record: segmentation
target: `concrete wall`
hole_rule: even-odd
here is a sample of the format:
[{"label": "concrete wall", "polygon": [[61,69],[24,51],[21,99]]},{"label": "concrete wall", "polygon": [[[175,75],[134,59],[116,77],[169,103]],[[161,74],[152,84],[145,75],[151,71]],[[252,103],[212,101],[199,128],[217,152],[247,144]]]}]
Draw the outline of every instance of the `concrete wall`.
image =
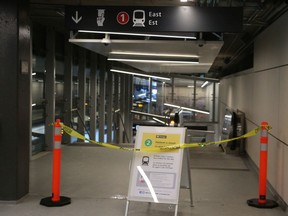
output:
[{"label": "concrete wall", "polygon": [[[226,106],[243,111],[246,114],[248,131],[256,127],[254,123],[259,124],[263,121],[267,121],[272,127],[271,133],[283,142],[288,143],[288,129],[287,125],[288,119],[288,45],[288,12],[281,17],[267,29],[256,38],[254,50],[254,67],[248,71],[241,72],[232,77],[228,77],[221,80],[220,85],[220,99],[221,103],[220,110],[220,119],[223,119],[224,111]],[[288,146],[279,141],[271,136],[269,135],[268,180],[273,187],[286,203],[288,203]],[[248,139],[246,146],[247,152],[258,167],[259,161],[259,133],[258,135]]]}]

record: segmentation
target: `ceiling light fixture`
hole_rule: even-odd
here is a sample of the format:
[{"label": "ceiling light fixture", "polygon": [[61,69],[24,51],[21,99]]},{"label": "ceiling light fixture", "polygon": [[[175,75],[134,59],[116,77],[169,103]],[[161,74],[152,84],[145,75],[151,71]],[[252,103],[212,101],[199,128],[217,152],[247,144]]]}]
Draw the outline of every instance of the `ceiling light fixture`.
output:
[{"label": "ceiling light fixture", "polygon": [[110,36],[109,34],[105,34],[105,37],[100,41],[103,43],[105,44],[103,45],[107,45],[111,43]]},{"label": "ceiling light fixture", "polygon": [[[185,64],[179,65],[179,63],[170,63],[168,64],[162,64],[162,66],[171,66],[169,67],[173,66],[177,67],[181,66],[182,67],[187,66],[191,67],[191,64]],[[213,64],[210,64],[204,63],[205,64],[201,63],[197,62],[199,63],[197,63],[196,61],[197,66],[208,66]]]},{"label": "ceiling light fixture", "polygon": [[210,112],[196,109],[189,108],[185,107],[181,107],[181,109],[190,111],[204,114],[208,114],[209,116]]},{"label": "ceiling light fixture", "polygon": [[98,31],[94,31],[82,30],[77,31],[80,33],[87,33],[102,34],[119,35],[136,36],[153,37],[171,38],[186,39],[191,39],[193,40],[197,39],[196,36],[190,36],[172,35],[164,35],[154,34],[138,33],[134,33],[120,32],[116,32]]},{"label": "ceiling light fixture", "polygon": [[190,108],[184,107],[180,107],[182,106],[166,103],[163,104],[166,106],[167,106],[180,109],[185,110],[191,111],[194,112],[206,114],[210,114],[210,112],[202,110]]},{"label": "ceiling light fixture", "polygon": [[110,69],[111,72],[121,73],[140,76],[147,77],[149,77],[157,79],[168,80],[170,80],[170,78],[164,77],[156,76],[145,74],[138,73],[126,71],[114,69]]},{"label": "ceiling light fixture", "polygon": [[110,53],[110,54],[117,55],[129,55],[146,56],[151,56],[168,57],[172,57],[189,58],[199,58],[199,56],[195,55],[176,54],[157,53],[146,53],[130,52],[113,51],[111,52]]},{"label": "ceiling light fixture", "polygon": [[152,119],[155,121],[167,126],[169,125],[165,122],[161,120],[154,117]]},{"label": "ceiling light fixture", "polygon": [[180,106],[167,103],[164,103],[165,106],[167,106],[175,108],[182,108]]},{"label": "ceiling light fixture", "polygon": [[141,59],[134,59],[118,58],[108,58],[108,61],[116,61],[129,62],[146,63],[170,63],[187,64],[197,64],[200,62],[196,61],[185,61],[169,60],[157,60]]},{"label": "ceiling light fixture", "polygon": [[180,2],[188,2],[188,0],[180,0]]},{"label": "ceiling light fixture", "polygon": [[210,82],[206,81],[201,85],[201,88],[204,88],[207,84],[208,86],[208,83]]}]

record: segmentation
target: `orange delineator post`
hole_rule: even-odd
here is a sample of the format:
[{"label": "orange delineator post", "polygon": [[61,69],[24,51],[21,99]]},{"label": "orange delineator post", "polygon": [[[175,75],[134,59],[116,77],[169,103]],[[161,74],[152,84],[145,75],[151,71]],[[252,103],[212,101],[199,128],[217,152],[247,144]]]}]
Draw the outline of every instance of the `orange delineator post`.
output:
[{"label": "orange delineator post", "polygon": [[260,147],[260,152],[259,171],[259,192],[258,203],[261,204],[265,204],[266,202],[266,195],[267,171],[268,151],[268,123],[266,122],[262,122],[261,124],[261,128]]},{"label": "orange delineator post", "polygon": [[259,171],[259,194],[258,199],[251,199],[247,201],[247,205],[259,208],[273,208],[278,206],[277,202],[270,200],[266,199],[266,195],[267,175],[268,153],[268,128],[269,126],[267,122],[262,122],[261,125],[260,147]]},{"label": "orange delineator post", "polygon": [[63,206],[71,203],[71,199],[67,197],[60,196],[60,188],[61,168],[61,151],[62,131],[62,127],[60,123],[60,119],[56,119],[56,123],[54,123],[54,137],[53,156],[52,177],[52,196],[41,199],[40,204],[48,207],[52,207]]},{"label": "orange delineator post", "polygon": [[61,132],[62,126],[61,128],[60,122],[56,121],[56,122],[54,125],[55,130],[54,137],[53,159],[53,164],[52,183],[52,201],[54,202],[58,202],[60,199],[60,183],[61,163],[61,143],[62,137]]}]

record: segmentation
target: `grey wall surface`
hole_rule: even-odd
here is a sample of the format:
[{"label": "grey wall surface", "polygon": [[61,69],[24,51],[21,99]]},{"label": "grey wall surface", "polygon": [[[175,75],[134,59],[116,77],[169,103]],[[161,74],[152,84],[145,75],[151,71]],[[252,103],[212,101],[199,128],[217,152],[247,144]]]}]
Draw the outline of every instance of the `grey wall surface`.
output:
[{"label": "grey wall surface", "polygon": [[[288,13],[285,14],[257,37],[254,46],[254,67],[248,71],[241,72],[233,76],[222,79],[220,83],[220,101],[221,99],[220,119],[223,119],[225,109],[226,105],[234,109],[239,109],[246,113],[248,131],[256,127],[254,123],[259,125],[263,121],[267,121],[272,127],[271,132],[277,139],[269,135],[268,154],[268,180],[272,186],[283,199],[288,204],[288,146],[284,145],[288,143],[287,123],[288,121],[288,96],[287,98],[288,87]],[[255,136],[247,139],[246,150],[249,155],[255,163],[259,166],[259,133]]]}]

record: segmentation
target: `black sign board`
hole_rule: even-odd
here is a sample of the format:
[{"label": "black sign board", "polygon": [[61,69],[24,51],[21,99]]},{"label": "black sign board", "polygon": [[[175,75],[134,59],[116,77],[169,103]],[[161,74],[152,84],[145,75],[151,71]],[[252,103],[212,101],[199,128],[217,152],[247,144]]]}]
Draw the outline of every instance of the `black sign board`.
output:
[{"label": "black sign board", "polygon": [[69,30],[85,30],[123,32],[239,32],[242,30],[243,8],[235,7],[200,7],[180,6],[176,7],[168,6],[167,7],[133,6],[67,6],[65,12],[66,25]]}]

